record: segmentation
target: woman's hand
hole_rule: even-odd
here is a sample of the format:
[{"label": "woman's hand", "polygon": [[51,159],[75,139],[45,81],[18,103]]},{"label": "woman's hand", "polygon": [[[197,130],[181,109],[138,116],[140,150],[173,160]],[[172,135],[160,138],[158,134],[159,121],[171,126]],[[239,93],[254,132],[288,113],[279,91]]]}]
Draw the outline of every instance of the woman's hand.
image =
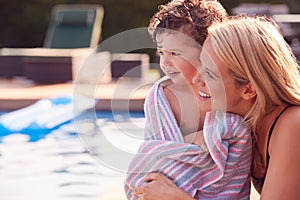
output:
[{"label": "woman's hand", "polygon": [[145,182],[147,182],[145,185],[138,187],[133,190],[133,195],[137,195],[139,200],[170,200],[195,200],[185,192],[179,188],[169,179],[163,175],[159,173],[149,173],[144,179]]}]

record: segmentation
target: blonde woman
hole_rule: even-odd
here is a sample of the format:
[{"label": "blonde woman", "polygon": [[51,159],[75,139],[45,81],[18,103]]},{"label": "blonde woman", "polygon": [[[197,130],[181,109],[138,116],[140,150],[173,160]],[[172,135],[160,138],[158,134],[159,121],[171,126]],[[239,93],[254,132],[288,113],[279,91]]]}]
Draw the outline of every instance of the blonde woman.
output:
[{"label": "blonde woman", "polygon": [[[283,38],[276,24],[266,17],[236,16],[225,22],[212,25],[209,29],[208,38],[205,42],[200,57],[201,63],[200,74],[194,78],[194,83],[198,86],[200,99],[211,98],[213,110],[223,110],[243,116],[251,126],[254,136],[252,177],[254,186],[261,195],[261,199],[268,200],[279,200],[283,199],[296,200],[300,199],[299,185],[300,181],[300,144],[300,83],[299,66],[289,47]],[[136,188],[135,192],[142,195],[144,199],[192,199],[161,174],[148,174],[147,180],[152,180],[148,185]]]}]

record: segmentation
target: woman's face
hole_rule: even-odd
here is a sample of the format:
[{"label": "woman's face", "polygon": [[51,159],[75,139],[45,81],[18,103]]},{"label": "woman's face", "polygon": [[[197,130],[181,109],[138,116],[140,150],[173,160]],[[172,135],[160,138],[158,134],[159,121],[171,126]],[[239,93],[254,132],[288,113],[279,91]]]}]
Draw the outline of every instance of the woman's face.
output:
[{"label": "woman's face", "polygon": [[[169,76],[174,84],[181,84],[179,85],[187,84],[192,85],[192,81],[193,77],[197,74],[197,69],[200,64],[200,48],[196,48],[196,42],[189,38],[185,35],[178,32],[162,32],[157,35],[157,50],[160,57],[160,64],[161,68],[167,76]],[[194,45],[192,44],[194,41]]]},{"label": "woman's face", "polygon": [[218,57],[214,51],[212,47],[209,38],[204,44],[200,56],[201,64],[198,75],[194,78],[194,82],[197,86],[199,93],[199,97],[200,101],[204,101],[211,100],[213,110],[218,110],[230,112],[238,114],[243,114],[243,104],[244,100],[242,95],[245,89],[245,86],[239,86],[237,85],[233,76],[225,65]]}]

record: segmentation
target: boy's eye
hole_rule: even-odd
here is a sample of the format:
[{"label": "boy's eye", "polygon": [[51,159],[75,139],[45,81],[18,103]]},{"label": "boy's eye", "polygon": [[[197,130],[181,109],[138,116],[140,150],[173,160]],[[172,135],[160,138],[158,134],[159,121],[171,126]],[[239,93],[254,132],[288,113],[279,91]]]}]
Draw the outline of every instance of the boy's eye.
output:
[{"label": "boy's eye", "polygon": [[158,50],[156,51],[157,55],[162,56],[164,54],[162,50]]},{"label": "boy's eye", "polygon": [[172,51],[168,51],[160,49],[156,49],[158,50],[156,52],[158,56],[162,56],[166,54],[164,53],[168,53],[170,55],[174,56],[178,56],[182,55],[178,52]]},{"label": "boy's eye", "polygon": [[181,54],[177,52],[172,52],[170,53],[174,56],[179,56]]}]

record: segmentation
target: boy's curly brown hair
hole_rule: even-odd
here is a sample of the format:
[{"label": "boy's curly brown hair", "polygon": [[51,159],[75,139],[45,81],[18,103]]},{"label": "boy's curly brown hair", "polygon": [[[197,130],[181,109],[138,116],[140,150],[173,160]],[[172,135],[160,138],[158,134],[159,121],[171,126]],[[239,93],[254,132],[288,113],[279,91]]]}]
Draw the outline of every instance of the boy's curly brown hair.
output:
[{"label": "boy's curly brown hair", "polygon": [[155,43],[157,43],[156,38],[158,33],[164,32],[167,28],[169,30],[180,31],[193,38],[198,44],[203,45],[208,33],[207,28],[214,22],[221,22],[227,19],[228,15],[226,11],[223,7],[218,1],[214,0],[173,0],[165,5],[159,5],[159,11],[150,19],[150,23],[148,29],[151,36]]}]

